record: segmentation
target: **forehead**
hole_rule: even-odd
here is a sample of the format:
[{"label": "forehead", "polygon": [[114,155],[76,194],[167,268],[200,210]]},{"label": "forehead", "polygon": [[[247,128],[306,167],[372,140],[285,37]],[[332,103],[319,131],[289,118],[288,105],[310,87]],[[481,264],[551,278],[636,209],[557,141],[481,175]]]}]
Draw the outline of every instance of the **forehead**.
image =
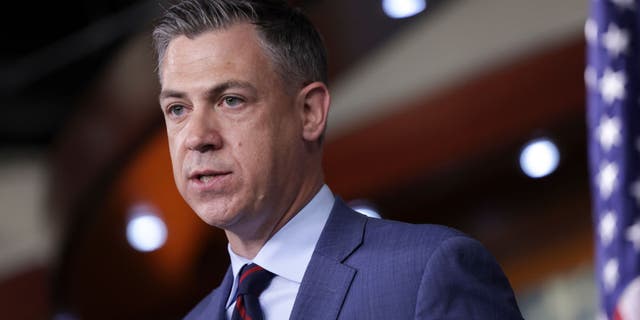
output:
[{"label": "forehead", "polygon": [[170,42],[160,66],[160,76],[163,87],[175,77],[183,78],[187,76],[212,76],[219,72],[250,73],[273,71],[271,64],[260,44],[257,31],[254,26],[248,23],[239,23],[223,29],[205,32],[192,38],[181,36],[177,37]]}]

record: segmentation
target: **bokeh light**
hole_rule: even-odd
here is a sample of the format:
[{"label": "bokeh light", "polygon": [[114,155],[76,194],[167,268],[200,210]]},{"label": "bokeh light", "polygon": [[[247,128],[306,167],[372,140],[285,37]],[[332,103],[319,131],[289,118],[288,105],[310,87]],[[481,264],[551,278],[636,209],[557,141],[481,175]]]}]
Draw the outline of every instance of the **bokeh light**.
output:
[{"label": "bokeh light", "polygon": [[532,178],[540,178],[548,175],[554,172],[558,166],[560,157],[558,149],[552,141],[548,139],[535,139],[537,140],[530,141],[523,149],[520,155],[520,165],[523,172],[528,176]]},{"label": "bokeh light", "polygon": [[164,245],[167,237],[167,228],[163,220],[148,206],[136,206],[132,208],[126,231],[128,243],[136,250],[144,252],[150,252],[158,249]]},{"label": "bokeh light", "polygon": [[407,18],[415,15],[423,11],[426,7],[426,0],[382,0],[382,6],[384,11],[388,16],[392,18],[397,19]]}]

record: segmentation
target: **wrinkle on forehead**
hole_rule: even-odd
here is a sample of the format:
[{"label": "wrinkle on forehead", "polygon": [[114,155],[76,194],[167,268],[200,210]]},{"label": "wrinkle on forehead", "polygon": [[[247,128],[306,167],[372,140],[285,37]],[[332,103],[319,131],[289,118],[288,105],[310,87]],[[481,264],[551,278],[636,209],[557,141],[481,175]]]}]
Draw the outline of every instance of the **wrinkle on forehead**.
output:
[{"label": "wrinkle on forehead", "polygon": [[183,69],[191,66],[195,69],[199,69],[214,64],[218,65],[220,59],[226,60],[229,65],[233,64],[237,57],[229,52],[237,53],[252,52],[261,54],[250,56],[244,58],[262,59],[262,63],[268,64],[270,68],[274,70],[271,62],[266,53],[260,44],[258,32],[252,24],[246,23],[240,23],[222,29],[207,31],[200,34],[194,37],[189,37],[185,35],[178,36],[169,43],[165,54],[159,66],[159,74],[162,81],[164,70],[171,69],[171,72],[179,72]]}]

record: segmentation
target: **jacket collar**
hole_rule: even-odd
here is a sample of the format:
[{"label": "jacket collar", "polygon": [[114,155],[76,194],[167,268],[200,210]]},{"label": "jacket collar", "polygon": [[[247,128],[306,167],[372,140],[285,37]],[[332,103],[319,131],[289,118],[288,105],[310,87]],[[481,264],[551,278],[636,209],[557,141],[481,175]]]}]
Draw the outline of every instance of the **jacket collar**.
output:
[{"label": "jacket collar", "polygon": [[355,269],[342,263],[362,244],[367,217],[352,211],[341,199],[337,198],[332,211],[314,251],[313,255],[303,278],[291,315],[290,319],[337,319],[347,293],[356,273]]}]

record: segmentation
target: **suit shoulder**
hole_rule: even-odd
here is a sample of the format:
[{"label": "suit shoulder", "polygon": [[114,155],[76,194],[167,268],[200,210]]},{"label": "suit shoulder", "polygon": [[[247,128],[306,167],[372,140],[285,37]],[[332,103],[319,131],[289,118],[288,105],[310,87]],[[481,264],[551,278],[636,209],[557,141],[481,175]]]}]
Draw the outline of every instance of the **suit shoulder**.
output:
[{"label": "suit shoulder", "polygon": [[391,261],[411,261],[416,268],[426,265],[428,261],[439,248],[454,239],[461,239],[463,243],[468,243],[473,250],[480,248],[472,243],[477,242],[467,235],[455,229],[441,225],[425,224],[412,224],[390,220],[369,218],[366,223],[362,245],[359,251],[360,255],[365,256],[382,256],[386,257]]},{"label": "suit shoulder", "polygon": [[453,228],[441,225],[429,224],[413,224],[391,220],[369,218],[366,225],[367,234],[374,237],[383,236],[389,239],[391,238],[395,240],[411,242],[416,242],[421,245],[428,244],[438,244],[450,238],[462,237],[471,239],[472,238],[460,231]]}]

